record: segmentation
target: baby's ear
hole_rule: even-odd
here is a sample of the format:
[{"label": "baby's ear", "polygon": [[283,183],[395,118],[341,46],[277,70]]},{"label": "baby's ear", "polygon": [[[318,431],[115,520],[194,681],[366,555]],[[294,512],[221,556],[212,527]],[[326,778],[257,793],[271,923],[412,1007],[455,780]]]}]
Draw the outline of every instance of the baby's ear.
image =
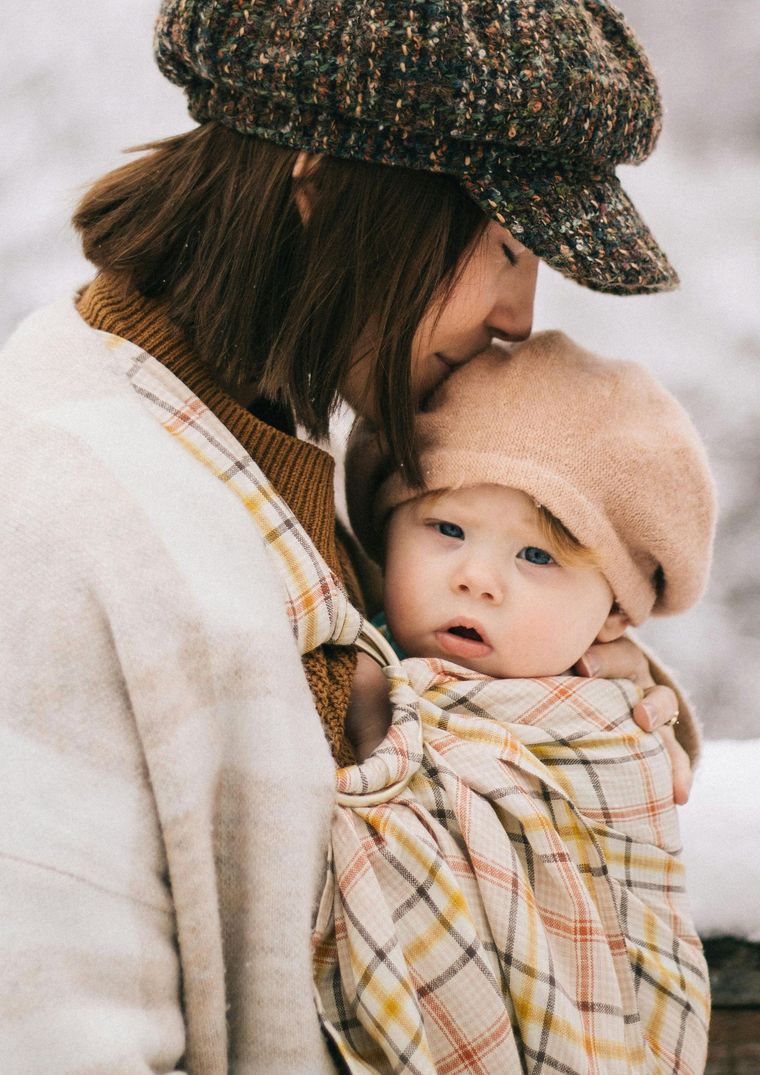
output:
[{"label": "baby's ear", "polygon": [[621,637],[630,624],[630,621],[625,612],[621,609],[617,603],[614,603],[603,625],[596,638],[596,642],[608,642],[613,641]]}]

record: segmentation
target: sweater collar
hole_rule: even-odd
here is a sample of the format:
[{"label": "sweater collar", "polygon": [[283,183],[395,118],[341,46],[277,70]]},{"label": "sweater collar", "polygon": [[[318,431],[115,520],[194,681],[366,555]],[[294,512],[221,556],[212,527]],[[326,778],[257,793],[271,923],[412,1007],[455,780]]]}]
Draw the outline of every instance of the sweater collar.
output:
[{"label": "sweater collar", "polygon": [[256,462],[301,523],[329,566],[339,575],[340,569],[335,540],[334,461],[330,454],[316,446],[262,421],[239,403],[218,383],[209,369],[193,351],[180,328],[170,320],[165,303],[147,299],[111,274],[102,273],[80,293],[77,302],[78,312],[91,327],[126,339],[147,352],[164,365],[194,393],[226,427]]}]

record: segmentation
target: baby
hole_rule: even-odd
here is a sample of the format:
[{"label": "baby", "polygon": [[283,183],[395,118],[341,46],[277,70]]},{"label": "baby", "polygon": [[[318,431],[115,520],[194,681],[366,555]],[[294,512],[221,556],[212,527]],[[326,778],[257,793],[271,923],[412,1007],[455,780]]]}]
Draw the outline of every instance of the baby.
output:
[{"label": "baby", "polygon": [[383,565],[385,617],[392,642],[403,656],[438,657],[495,678],[566,675],[594,641],[611,641],[650,616],[677,613],[693,605],[704,589],[710,564],[715,510],[712,483],[697,432],[679,404],[641,366],[602,359],[583,350],[559,332],[539,334],[510,353],[491,351],[474,360],[447,381],[418,420],[418,442],[426,492],[410,487],[400,473],[386,474],[380,444],[365,427],[353,434],[347,458],[347,495],[353,528],[369,553]]},{"label": "baby", "polygon": [[[439,1041],[441,1011],[463,1040],[498,1041],[493,1070],[533,1070],[531,1058],[550,1054],[554,1070],[701,1073],[705,1060],[709,1003],[706,969],[684,896],[678,829],[667,757],[657,737],[641,732],[630,715],[638,696],[631,682],[573,678],[571,669],[594,641],[611,641],[649,616],[682,612],[701,596],[708,574],[715,518],[713,487],[702,446],[685,411],[642,367],[595,357],[558,333],[543,333],[505,354],[490,350],[450,376],[417,419],[423,491],[387,469],[381,444],[366,427],[353,435],[347,458],[347,496],[353,528],[369,553],[384,564],[386,628],[402,660],[386,669],[394,711],[392,730],[355,778],[348,768],[338,782],[365,792],[379,773],[414,771],[393,801],[362,798],[335,825],[332,842],[334,891],[318,923],[316,968],[324,1024],[345,1058],[370,1058],[379,1047],[392,1056],[382,1007],[365,1019],[376,985],[373,954],[397,944],[392,994],[409,998],[402,1022],[441,1064],[451,1040]],[[423,927],[405,932],[415,907],[443,950],[436,961],[415,941]],[[351,922],[381,922],[375,935],[353,939]],[[415,708],[422,727],[422,752],[410,736]],[[370,751],[359,726],[360,759]]]}]

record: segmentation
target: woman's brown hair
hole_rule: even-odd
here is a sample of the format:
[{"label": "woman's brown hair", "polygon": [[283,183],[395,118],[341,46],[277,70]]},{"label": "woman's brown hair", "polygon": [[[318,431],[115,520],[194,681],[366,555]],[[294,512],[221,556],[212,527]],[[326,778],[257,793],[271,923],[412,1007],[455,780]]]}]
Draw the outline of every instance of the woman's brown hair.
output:
[{"label": "woman's brown hair", "polygon": [[115,273],[148,298],[160,299],[195,351],[228,389],[254,383],[258,393],[291,409],[296,420],[314,437],[323,438],[360,338],[371,331],[377,409],[395,464],[404,467],[411,482],[419,477],[413,445],[414,402],[410,374],[412,342],[417,325],[432,302],[442,304],[488,221],[452,177],[359,161],[322,157],[309,176],[310,213],[304,225],[293,197],[298,180],[291,178],[298,152],[209,123],[179,136],[138,148],[148,152],[99,180],[82,199],[73,218],[87,257],[100,269]]}]

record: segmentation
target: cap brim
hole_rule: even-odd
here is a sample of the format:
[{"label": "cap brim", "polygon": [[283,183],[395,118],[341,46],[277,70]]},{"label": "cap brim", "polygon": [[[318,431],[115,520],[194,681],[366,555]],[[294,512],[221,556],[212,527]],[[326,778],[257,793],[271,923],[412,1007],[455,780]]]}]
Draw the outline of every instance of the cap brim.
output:
[{"label": "cap brim", "polygon": [[678,275],[638,213],[613,172],[574,173],[558,165],[521,174],[516,169],[497,175],[460,177],[464,188],[490,217],[503,224],[525,246],[552,267],[579,283],[597,291],[619,294],[636,294],[671,290],[679,285]]}]

